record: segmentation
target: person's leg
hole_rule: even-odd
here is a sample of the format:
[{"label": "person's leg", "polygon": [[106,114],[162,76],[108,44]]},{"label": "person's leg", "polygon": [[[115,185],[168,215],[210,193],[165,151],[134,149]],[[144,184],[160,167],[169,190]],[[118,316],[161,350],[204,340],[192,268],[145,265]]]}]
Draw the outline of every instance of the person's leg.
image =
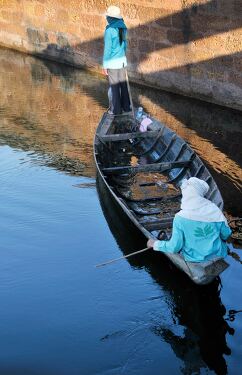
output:
[{"label": "person's leg", "polygon": [[121,93],[121,106],[123,110],[123,111],[128,112],[131,110],[129,94],[128,89],[126,78],[126,72],[125,68],[121,68],[119,74],[119,78]]},{"label": "person's leg", "polygon": [[120,92],[120,87],[119,83],[118,74],[119,69],[108,69],[108,74],[109,84],[111,88],[112,96],[112,105],[111,110],[115,116],[121,113],[121,109]]}]

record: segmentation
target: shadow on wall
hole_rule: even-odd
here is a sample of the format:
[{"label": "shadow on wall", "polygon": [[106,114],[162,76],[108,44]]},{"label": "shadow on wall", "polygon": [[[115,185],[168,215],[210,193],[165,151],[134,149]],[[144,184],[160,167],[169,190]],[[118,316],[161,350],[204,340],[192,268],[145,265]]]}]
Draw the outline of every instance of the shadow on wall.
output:
[{"label": "shadow on wall", "polygon": [[[242,27],[242,4],[237,1],[228,0],[221,2],[213,0],[204,4],[194,5],[179,12],[160,18],[130,29],[129,34],[129,51],[128,55],[130,76],[142,82],[156,86],[158,81],[160,86],[169,91],[184,93],[201,99],[219,102],[222,98],[227,100],[227,106],[242,108],[241,94],[239,89],[241,80],[241,67],[242,53],[240,49],[241,44],[239,40],[235,40],[235,46],[232,39],[226,47],[231,51],[229,55],[218,56],[216,49],[221,50],[225,42],[223,38],[212,42],[210,50],[203,41],[212,37],[218,37],[227,32],[235,32]],[[103,38],[98,38],[72,46],[69,41],[67,35],[58,32],[57,44],[48,44],[48,33],[42,33],[37,30],[29,28],[27,32],[29,41],[36,49],[36,54],[44,55],[52,59],[76,66],[86,66],[97,69],[102,60],[103,46]],[[194,53],[190,43],[195,44],[195,50],[199,49],[203,61],[195,61]],[[156,52],[160,53],[151,59],[150,55]],[[157,65],[163,68],[155,71]],[[225,85],[229,81],[233,86]],[[41,49],[43,45],[47,45],[45,49]]]}]

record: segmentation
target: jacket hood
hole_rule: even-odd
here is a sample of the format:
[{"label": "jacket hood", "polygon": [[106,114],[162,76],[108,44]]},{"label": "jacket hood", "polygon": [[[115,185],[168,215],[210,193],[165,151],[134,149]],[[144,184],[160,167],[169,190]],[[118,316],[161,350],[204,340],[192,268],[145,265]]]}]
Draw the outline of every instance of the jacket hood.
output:
[{"label": "jacket hood", "polygon": [[214,203],[207,199],[201,196],[197,190],[191,185],[187,185],[182,191],[181,209],[176,215],[192,220],[204,222],[222,222],[224,221],[227,225],[227,221],[221,210]]},{"label": "jacket hood", "polygon": [[111,27],[114,28],[118,28],[127,29],[127,28],[123,20],[124,19],[119,19],[107,16],[107,20],[108,24],[106,27],[106,29]]}]

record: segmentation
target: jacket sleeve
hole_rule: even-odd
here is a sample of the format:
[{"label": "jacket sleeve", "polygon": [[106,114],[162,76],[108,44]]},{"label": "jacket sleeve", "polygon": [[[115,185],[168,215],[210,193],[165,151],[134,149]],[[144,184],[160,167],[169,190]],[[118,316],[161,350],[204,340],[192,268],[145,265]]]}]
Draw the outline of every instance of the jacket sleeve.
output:
[{"label": "jacket sleeve", "polygon": [[229,226],[227,225],[223,222],[221,228],[220,235],[221,239],[225,241],[226,240],[227,240],[232,233],[232,232]]},{"label": "jacket sleeve", "polygon": [[182,249],[184,241],[183,235],[183,231],[182,230],[178,224],[175,217],[173,222],[172,235],[171,239],[168,241],[155,241],[153,248],[156,250],[163,252],[170,253],[176,253],[180,251]]},{"label": "jacket sleeve", "polygon": [[104,36],[104,45],[103,62],[103,68],[106,69],[108,63],[111,58],[111,54],[112,42],[111,28],[110,28],[106,30]]}]

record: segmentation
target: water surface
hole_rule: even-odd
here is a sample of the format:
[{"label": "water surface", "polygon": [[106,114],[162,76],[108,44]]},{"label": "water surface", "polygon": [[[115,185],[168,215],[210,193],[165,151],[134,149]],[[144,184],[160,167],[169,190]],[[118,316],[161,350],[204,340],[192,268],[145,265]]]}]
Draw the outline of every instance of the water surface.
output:
[{"label": "water surface", "polygon": [[[230,244],[234,256],[227,257],[230,265],[219,280],[206,287],[196,287],[163,256],[147,254],[98,269],[93,265],[145,247],[145,240],[126,220],[112,201],[96,175],[92,152],[92,142],[97,124],[107,105],[107,86],[106,81],[82,71],[5,50],[0,50],[0,206],[1,210],[0,227],[0,301],[0,374],[23,375],[130,374],[134,375],[167,374],[240,374],[242,333],[241,274],[241,245]],[[147,111],[165,123],[190,143],[206,164],[218,183],[225,201],[225,211],[228,217],[241,216],[241,113],[176,95],[132,86],[134,101],[141,104]]]}]

